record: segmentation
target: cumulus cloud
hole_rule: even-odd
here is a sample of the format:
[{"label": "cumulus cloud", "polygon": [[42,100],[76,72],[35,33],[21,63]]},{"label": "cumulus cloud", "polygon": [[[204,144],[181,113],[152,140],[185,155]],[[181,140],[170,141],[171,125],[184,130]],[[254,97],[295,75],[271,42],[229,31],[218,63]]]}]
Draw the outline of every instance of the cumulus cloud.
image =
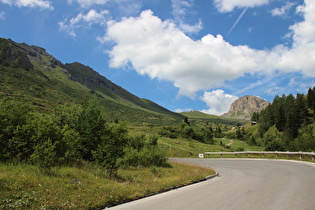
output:
[{"label": "cumulus cloud", "polygon": [[268,75],[275,71],[290,72],[300,72],[304,75],[310,77],[315,77],[315,2],[312,0],[305,0],[305,4],[298,7],[297,11],[304,17],[303,21],[296,23],[290,27],[292,43],[291,47],[280,45],[271,49],[261,50],[256,50],[244,45],[234,46],[224,40],[221,35],[213,35],[209,34],[203,37],[199,40],[193,40],[189,37],[170,20],[163,21],[159,18],[153,15],[152,11],[148,10],[141,13],[139,17],[124,18],[122,21],[118,22],[111,21],[108,25],[108,29],[106,35],[101,39],[114,42],[114,47],[108,53],[110,57],[110,67],[115,68],[124,67],[128,66],[134,68],[140,75],[147,75],[152,78],[171,81],[175,87],[179,88],[179,94],[194,97],[197,91],[220,87],[226,80],[233,80],[242,76],[246,73],[257,75]]},{"label": "cumulus cloud", "polygon": [[0,0],[0,2],[7,4],[11,6],[24,7],[38,8],[45,9],[53,10],[52,2],[51,1],[43,0]]},{"label": "cumulus cloud", "polygon": [[272,17],[273,16],[277,16],[286,17],[287,14],[291,8],[295,5],[297,4],[293,2],[287,2],[285,5],[279,8],[275,8],[271,10]]},{"label": "cumulus cloud", "polygon": [[187,12],[191,10],[192,5],[194,4],[194,0],[172,0],[172,13],[174,21],[183,32],[192,33],[198,33],[203,28],[202,23],[202,21],[200,20],[195,24],[190,24],[186,23],[186,16]]},{"label": "cumulus cloud", "polygon": [[296,23],[289,28],[293,31],[293,38],[296,44],[298,45],[308,43],[306,44],[313,43],[314,45],[315,39],[315,2],[312,0],[304,0],[305,4],[303,5],[298,6],[296,12],[301,14],[304,18],[304,21]]},{"label": "cumulus cloud", "polygon": [[76,36],[75,29],[82,27],[84,25],[88,24],[89,26],[93,24],[96,24],[105,25],[108,18],[107,19],[107,15],[110,13],[106,10],[102,10],[99,12],[98,12],[94,10],[91,10],[85,14],[81,13],[80,13],[75,17],[74,17],[69,20],[68,18],[58,23],[60,30],[64,31],[71,36],[75,37]]},{"label": "cumulus cloud", "polygon": [[288,28],[291,30],[290,36],[291,35],[293,43],[291,48],[283,46],[276,46],[271,53],[277,58],[278,65],[277,66],[280,70],[293,72],[298,71],[302,72],[306,76],[315,77],[315,73],[314,69],[315,63],[315,2],[312,0],[304,0],[304,4],[297,7],[297,12],[301,14],[304,18],[304,20],[293,25]]},{"label": "cumulus cloud", "polygon": [[96,4],[101,5],[103,5],[107,3],[109,1],[107,0],[67,0],[69,4],[72,4],[74,2],[78,3],[81,7],[86,8],[90,7],[91,6]]},{"label": "cumulus cloud", "polygon": [[236,8],[244,8],[248,7],[250,8],[264,5],[269,3],[270,0],[214,0],[214,4],[216,8],[217,8],[219,12],[230,12],[234,10]]},{"label": "cumulus cloud", "polygon": [[208,114],[218,115],[221,115],[225,113],[233,102],[238,99],[238,98],[239,97],[228,94],[226,94],[223,90],[219,89],[211,92],[204,92],[204,95],[199,98],[206,103],[209,108],[210,109],[204,110],[201,111]]},{"label": "cumulus cloud", "polygon": [[221,35],[214,36],[210,34],[206,35],[200,40],[194,41],[186,35],[170,21],[162,21],[157,17],[153,15],[152,11],[148,10],[141,13],[139,17],[126,18],[119,22],[110,22],[108,26],[107,35],[101,40],[111,40],[116,44],[109,53],[110,57],[110,67],[117,68],[131,65],[140,75],[147,75],[154,78],[172,81],[175,87],[180,88],[179,93],[187,96],[194,97],[195,92],[201,90],[205,90],[222,85],[223,80],[232,80],[237,78],[244,73],[261,68],[258,61],[255,56],[258,55],[264,56],[264,52],[251,49],[246,46],[233,46],[226,42]]}]

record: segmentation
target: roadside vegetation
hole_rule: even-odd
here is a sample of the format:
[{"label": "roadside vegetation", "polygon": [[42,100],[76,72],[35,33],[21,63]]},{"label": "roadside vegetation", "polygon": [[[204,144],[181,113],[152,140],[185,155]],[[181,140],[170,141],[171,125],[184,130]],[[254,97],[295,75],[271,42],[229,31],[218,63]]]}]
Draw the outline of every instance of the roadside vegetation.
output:
[{"label": "roadside vegetation", "polygon": [[194,166],[172,163],[168,163],[161,167],[152,166],[150,167],[138,167],[120,168],[118,169],[116,178],[109,178],[101,169],[90,163],[86,162],[81,162],[74,166],[61,166],[51,168],[50,173],[43,174],[36,166],[21,164],[16,165],[0,164],[0,209],[94,209],[103,208],[132,200],[194,182],[203,179],[207,176],[214,173],[211,169],[207,169]]},{"label": "roadside vegetation", "polygon": [[140,132],[129,133],[127,123],[117,121],[110,123],[96,100],[92,99],[83,101],[82,104],[74,104],[58,105],[51,111],[42,113],[29,103],[23,103],[12,100],[7,100],[0,102],[0,185],[0,208],[5,209],[26,208],[37,209],[49,209],[56,208],[60,209],[77,208],[82,209],[103,207],[117,204],[169,189],[198,181],[216,172],[210,169],[171,163],[167,162],[167,152],[160,146],[158,134],[153,133],[147,134]]}]

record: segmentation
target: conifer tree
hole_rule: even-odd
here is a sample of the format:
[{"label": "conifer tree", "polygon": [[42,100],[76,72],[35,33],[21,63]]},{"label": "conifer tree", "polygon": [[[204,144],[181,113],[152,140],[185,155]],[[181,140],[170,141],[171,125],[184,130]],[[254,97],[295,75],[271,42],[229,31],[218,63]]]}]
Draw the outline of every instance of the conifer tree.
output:
[{"label": "conifer tree", "polygon": [[307,98],[308,108],[309,108],[315,111],[315,87],[312,88],[314,89],[309,88],[308,91]]},{"label": "conifer tree", "polygon": [[295,102],[295,106],[297,117],[296,116],[297,124],[297,125],[299,129],[307,117],[308,113],[307,106],[307,101],[304,95],[305,94],[297,94]]},{"label": "conifer tree", "polygon": [[278,105],[276,109],[277,110],[275,116],[275,124],[278,130],[278,131],[282,132],[283,131],[285,127],[286,121],[283,105]]}]

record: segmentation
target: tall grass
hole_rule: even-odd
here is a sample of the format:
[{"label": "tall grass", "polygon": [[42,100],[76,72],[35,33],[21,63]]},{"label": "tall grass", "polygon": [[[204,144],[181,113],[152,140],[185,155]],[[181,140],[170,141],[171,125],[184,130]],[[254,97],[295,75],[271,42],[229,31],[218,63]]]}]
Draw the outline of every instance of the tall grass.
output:
[{"label": "tall grass", "polygon": [[126,169],[119,169],[116,179],[108,178],[106,173],[92,165],[88,164],[78,167],[61,167],[53,168],[49,174],[44,174],[34,166],[24,165],[8,165],[0,164],[0,209],[94,209],[114,205],[178,186],[188,184],[204,178],[209,175],[214,173],[214,170],[175,163],[168,163],[167,167],[152,167],[146,168],[138,167]]}]

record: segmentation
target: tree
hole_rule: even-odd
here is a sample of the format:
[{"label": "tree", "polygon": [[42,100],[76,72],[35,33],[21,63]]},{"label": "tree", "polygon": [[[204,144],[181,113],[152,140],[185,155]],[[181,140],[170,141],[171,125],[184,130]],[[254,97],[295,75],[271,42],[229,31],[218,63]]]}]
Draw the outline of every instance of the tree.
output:
[{"label": "tree", "polygon": [[305,94],[297,94],[295,102],[295,106],[297,117],[296,116],[298,128],[300,128],[303,123],[306,119],[308,115],[307,105],[307,101],[305,96],[303,95]]},{"label": "tree", "polygon": [[210,125],[209,130],[213,135],[214,132],[212,127]]},{"label": "tree", "polygon": [[298,137],[295,142],[295,149],[299,151],[314,151],[315,149],[315,142],[314,127],[311,125],[307,125],[305,124],[301,129],[301,131]]},{"label": "tree", "polygon": [[34,152],[33,153],[30,157],[30,162],[31,162],[35,165],[37,165],[40,169],[46,173],[49,172],[52,167],[58,164],[58,159],[56,151],[56,142],[54,143],[49,139],[41,144],[37,144],[34,148]]},{"label": "tree", "polygon": [[188,117],[185,117],[184,121],[189,127],[190,125],[190,121],[189,123]]},{"label": "tree", "polygon": [[92,151],[96,150],[101,142],[103,137],[108,133],[108,128],[106,124],[106,120],[105,115],[99,107],[100,107],[96,100],[91,100],[89,101],[85,101],[82,106],[82,110],[79,116],[75,126],[75,130],[79,133],[80,138],[79,142],[79,151],[83,159],[88,160],[94,160],[93,156]]},{"label": "tree", "polygon": [[282,132],[284,130],[286,122],[286,119],[284,110],[283,105],[278,105],[276,109],[277,110],[275,114],[275,124],[278,130],[278,131]]},{"label": "tree", "polygon": [[27,123],[27,121],[30,117],[31,106],[27,103],[22,103],[8,100],[0,103],[0,160],[10,160],[16,155],[17,149],[15,142],[11,140],[16,136],[16,132],[17,128],[20,128]]},{"label": "tree", "polygon": [[259,113],[258,112],[254,112],[252,115],[251,120],[252,121],[258,122],[259,120]]},{"label": "tree", "polygon": [[236,135],[234,136],[238,139],[242,139],[243,137],[243,135],[241,131],[241,126],[238,126],[236,130]]},{"label": "tree", "polygon": [[315,87],[312,88],[314,89],[309,88],[308,90],[307,99],[308,108],[313,109],[311,110],[315,111]]},{"label": "tree", "polygon": [[285,126],[283,132],[282,143],[283,147],[287,150],[292,150],[294,138],[296,138],[298,135],[298,131],[300,124],[299,126],[298,112],[295,100],[292,94],[288,95],[285,101],[285,109],[286,121]]},{"label": "tree", "polygon": [[113,124],[108,130],[108,131],[104,137],[99,143],[95,149],[92,152],[93,157],[98,165],[105,169],[109,172],[111,176],[115,176],[119,165],[118,163],[118,159],[123,157],[124,155],[124,149],[126,144],[127,146],[128,139],[126,125],[123,123],[119,123],[117,124]]},{"label": "tree", "polygon": [[250,145],[256,145],[256,140],[254,136],[255,135],[251,135],[251,136],[248,143]]}]

